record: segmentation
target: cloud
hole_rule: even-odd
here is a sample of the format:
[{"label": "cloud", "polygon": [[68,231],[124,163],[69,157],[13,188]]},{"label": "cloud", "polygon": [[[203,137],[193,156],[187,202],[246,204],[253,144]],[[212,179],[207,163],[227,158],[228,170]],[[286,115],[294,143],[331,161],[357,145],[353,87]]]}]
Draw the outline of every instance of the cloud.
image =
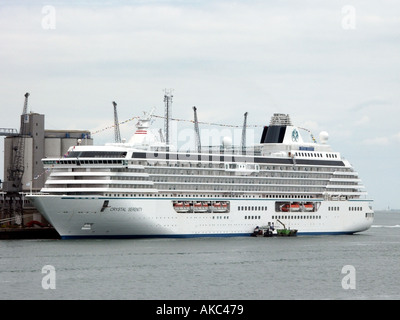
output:
[{"label": "cloud", "polygon": [[390,138],[388,137],[375,137],[377,138],[366,139],[361,142],[365,145],[376,146],[386,146],[390,144]]},{"label": "cloud", "polygon": [[393,136],[393,141],[397,143],[400,143],[400,132],[396,134]]},{"label": "cloud", "polygon": [[368,100],[367,100],[357,104],[353,109],[353,110],[357,111],[361,111],[367,109],[371,110],[372,109],[379,110],[377,109],[382,109],[382,107],[386,107],[390,105],[391,104],[390,101],[380,98],[373,98]]},{"label": "cloud", "polygon": [[400,131],[399,133],[388,136],[377,137],[368,139],[365,139],[361,142],[365,145],[377,146],[381,146],[386,147],[384,146],[389,146],[400,143]]},{"label": "cloud", "polygon": [[357,126],[361,126],[366,125],[370,123],[370,118],[366,115],[365,115],[360,118],[360,119],[355,121],[355,125]]}]

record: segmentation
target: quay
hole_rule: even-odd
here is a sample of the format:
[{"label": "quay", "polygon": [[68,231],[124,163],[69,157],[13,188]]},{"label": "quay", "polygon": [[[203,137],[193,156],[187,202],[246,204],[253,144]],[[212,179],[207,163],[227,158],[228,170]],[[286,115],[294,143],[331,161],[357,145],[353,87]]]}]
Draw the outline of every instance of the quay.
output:
[{"label": "quay", "polygon": [[57,232],[53,227],[2,227],[0,230],[0,240],[13,240],[34,239],[61,239],[60,235]]}]

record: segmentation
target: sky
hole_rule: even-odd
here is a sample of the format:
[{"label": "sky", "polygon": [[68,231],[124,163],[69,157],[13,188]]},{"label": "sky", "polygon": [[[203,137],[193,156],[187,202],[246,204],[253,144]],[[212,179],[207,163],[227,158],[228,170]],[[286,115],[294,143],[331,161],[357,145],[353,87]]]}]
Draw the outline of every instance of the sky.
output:
[{"label": "sky", "polygon": [[[241,1],[201,0],[175,1],[83,1],[0,1],[0,128],[19,128],[19,117],[22,112],[25,92],[29,92],[29,111],[45,114],[46,129],[91,130],[96,145],[112,142],[114,133],[110,127],[114,122],[112,101],[116,101],[120,123],[156,108],[154,114],[164,116],[164,90],[173,90],[172,117],[189,120],[193,119],[192,107],[196,105],[199,121],[242,126],[244,112],[248,112],[247,124],[257,126],[248,129],[248,143],[258,143],[263,125],[267,125],[273,113],[288,113],[295,125],[310,129],[317,138],[320,131],[329,132],[329,144],[351,162],[361,178],[375,209],[400,208],[400,174],[399,170],[400,146],[400,2],[392,0],[372,1],[318,1],[314,0],[260,1],[255,0]],[[224,136],[226,128],[200,124],[203,145],[212,139],[206,135]],[[129,139],[135,129],[133,121],[127,121],[121,128],[121,136]],[[4,142],[0,136],[0,179],[4,180],[3,166]],[[193,126],[188,122],[173,122],[177,134]],[[163,119],[157,119],[153,126],[163,127]],[[241,137],[237,127],[233,136]]]}]

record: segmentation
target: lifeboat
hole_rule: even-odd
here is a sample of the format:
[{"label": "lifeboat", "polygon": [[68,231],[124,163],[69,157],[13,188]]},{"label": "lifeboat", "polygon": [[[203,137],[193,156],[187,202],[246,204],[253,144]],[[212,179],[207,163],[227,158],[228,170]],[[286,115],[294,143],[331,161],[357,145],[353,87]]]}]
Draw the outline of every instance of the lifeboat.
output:
[{"label": "lifeboat", "polygon": [[304,211],[305,211],[309,212],[314,210],[314,206],[313,203],[306,203],[303,205]]},{"label": "lifeboat", "polygon": [[207,212],[208,210],[208,204],[206,203],[200,202],[196,202],[195,204],[194,202],[193,208],[194,212]]},{"label": "lifeboat", "polygon": [[288,204],[285,204],[280,207],[282,212],[296,212],[300,211],[300,205],[299,203],[295,203],[291,204],[287,203]]},{"label": "lifeboat", "polygon": [[177,212],[188,212],[190,209],[190,204],[181,202],[177,202],[173,204],[174,208]]},{"label": "lifeboat", "polygon": [[228,205],[226,204],[228,203],[222,202],[223,203],[219,202],[215,202],[213,205],[213,212],[227,212]]}]

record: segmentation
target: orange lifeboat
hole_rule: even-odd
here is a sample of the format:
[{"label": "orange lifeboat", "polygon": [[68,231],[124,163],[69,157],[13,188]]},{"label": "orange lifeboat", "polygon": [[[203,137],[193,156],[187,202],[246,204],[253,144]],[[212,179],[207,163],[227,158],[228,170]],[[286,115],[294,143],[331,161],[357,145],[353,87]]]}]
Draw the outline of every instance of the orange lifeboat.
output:
[{"label": "orange lifeboat", "polygon": [[312,211],[314,210],[314,205],[311,203],[306,203],[303,205],[304,211],[309,211],[307,212]]},{"label": "orange lifeboat", "polygon": [[281,206],[281,211],[284,212],[296,212],[300,210],[300,205],[299,203],[295,203],[291,204],[288,203]]},{"label": "orange lifeboat", "polygon": [[177,212],[188,212],[190,208],[190,205],[189,204],[185,204],[181,202],[177,202],[173,204],[174,208]]},{"label": "orange lifeboat", "polygon": [[227,203],[225,202],[215,202],[213,205],[213,211],[216,212],[226,212],[228,207]]},{"label": "orange lifeboat", "polygon": [[207,203],[197,202],[196,203],[195,202],[193,206],[194,208],[194,212],[207,212],[208,210],[208,205]]}]

